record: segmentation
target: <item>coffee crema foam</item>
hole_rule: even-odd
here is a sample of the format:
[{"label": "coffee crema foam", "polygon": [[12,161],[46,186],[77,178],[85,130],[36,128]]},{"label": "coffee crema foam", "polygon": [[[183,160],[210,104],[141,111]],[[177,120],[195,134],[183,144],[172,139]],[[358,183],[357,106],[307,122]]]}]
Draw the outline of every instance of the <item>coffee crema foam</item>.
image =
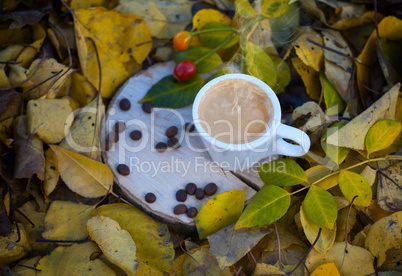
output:
[{"label": "coffee crema foam", "polygon": [[256,140],[268,130],[271,124],[271,118],[273,118],[273,106],[268,96],[262,88],[249,81],[241,79],[226,79],[210,87],[201,98],[198,112],[200,124],[209,135],[219,141],[232,144],[244,144]]}]

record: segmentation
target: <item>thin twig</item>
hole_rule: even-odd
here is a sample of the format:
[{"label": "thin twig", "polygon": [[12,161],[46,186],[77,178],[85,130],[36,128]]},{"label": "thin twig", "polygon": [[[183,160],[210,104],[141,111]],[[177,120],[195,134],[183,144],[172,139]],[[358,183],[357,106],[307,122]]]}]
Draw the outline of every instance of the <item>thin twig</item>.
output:
[{"label": "thin twig", "polygon": [[176,235],[179,242],[179,247],[182,249],[183,253],[184,253],[190,257],[197,263],[199,264],[197,260],[182,247],[179,235],[177,233]]},{"label": "thin twig", "polygon": [[30,223],[32,227],[35,227],[35,225],[24,213],[17,209],[16,212],[17,212],[22,216]]},{"label": "thin twig", "polygon": [[[310,275],[309,269],[308,268],[304,262],[303,261],[301,262],[305,268],[308,275]],[[298,260],[301,261],[301,259],[297,257],[294,257]]]},{"label": "thin twig", "polygon": [[19,266],[31,269],[36,271],[40,272],[43,271],[34,267],[21,264],[17,263],[11,263],[12,265]]},{"label": "thin twig", "polygon": [[375,94],[379,94],[380,95],[384,94],[384,93],[376,91],[372,89],[365,85],[363,85],[364,88]]},{"label": "thin twig", "polygon": [[236,274],[236,276],[239,276],[241,272],[242,268],[242,266],[240,266]]},{"label": "thin twig", "polygon": [[250,250],[248,253],[249,255],[252,259],[255,264],[257,264],[257,262],[254,256]]},{"label": "thin twig", "polygon": [[274,225],[277,238],[278,246],[278,256],[279,266],[280,270],[283,270],[283,267],[281,259],[281,251],[280,238],[276,222],[274,222]]},{"label": "thin twig", "polygon": [[69,58],[69,66],[72,66],[73,62],[72,61],[72,56],[68,40],[66,38],[63,33],[57,26],[50,22],[49,23],[49,24],[52,28],[56,30],[62,38],[64,42],[66,45],[67,50]]},{"label": "thin twig", "polygon": [[311,38],[307,38],[307,41],[315,45],[324,49],[332,52],[349,59],[353,61],[354,61],[354,58],[339,51],[338,51],[326,46],[319,43],[310,39]]},{"label": "thin twig", "polygon": [[90,37],[87,37],[87,39],[88,39],[92,42],[94,49],[95,47],[95,52],[97,60],[98,65],[99,77],[98,93],[101,93],[102,74],[101,64],[100,60],[99,55],[95,41]]},{"label": "thin twig", "polygon": [[24,61],[0,61],[0,64],[12,64],[13,65],[22,63]]},{"label": "thin twig", "polygon": [[40,242],[55,243],[82,243],[86,242],[90,240],[88,236],[86,239],[80,240],[56,240],[40,239],[36,239],[36,242]]},{"label": "thin twig", "polygon": [[42,81],[38,84],[32,84],[35,86],[33,87],[28,90],[22,93],[24,94],[24,95],[33,90],[34,89],[38,88],[39,90],[38,92],[40,92],[40,86],[53,78],[57,76],[62,72],[63,72],[63,69],[61,69],[61,70],[52,75],[46,79]]}]

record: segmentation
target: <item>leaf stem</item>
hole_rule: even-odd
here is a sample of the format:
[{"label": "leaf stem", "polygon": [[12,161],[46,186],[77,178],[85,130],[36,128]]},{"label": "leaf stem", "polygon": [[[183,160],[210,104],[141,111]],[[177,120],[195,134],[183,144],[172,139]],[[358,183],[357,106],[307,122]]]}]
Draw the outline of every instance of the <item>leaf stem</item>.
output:
[{"label": "leaf stem", "polygon": [[256,17],[250,21],[245,25],[238,29],[239,34],[240,33],[243,33],[246,29],[258,22],[267,18],[267,17],[261,15],[261,16]]},{"label": "leaf stem", "polygon": [[214,32],[219,31],[229,31],[238,32],[238,30],[234,28],[228,26],[228,28],[215,28],[203,30],[192,32],[191,31],[191,36],[195,36],[199,34]]},{"label": "leaf stem", "polygon": [[237,33],[234,33],[227,38],[220,44],[216,47],[203,56],[198,59],[194,62],[195,64],[196,65],[202,61],[207,58],[220,49],[232,39],[236,34]]}]

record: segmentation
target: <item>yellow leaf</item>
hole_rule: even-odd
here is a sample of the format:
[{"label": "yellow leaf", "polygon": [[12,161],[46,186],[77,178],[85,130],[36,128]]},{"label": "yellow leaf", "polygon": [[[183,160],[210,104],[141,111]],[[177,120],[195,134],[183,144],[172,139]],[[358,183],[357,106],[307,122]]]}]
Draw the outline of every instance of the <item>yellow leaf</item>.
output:
[{"label": "yellow leaf", "polygon": [[12,275],[19,276],[36,276],[36,271],[33,269],[31,268],[35,268],[41,258],[40,256],[37,256],[29,259],[25,259],[19,262],[18,263],[12,270]]},{"label": "yellow leaf", "polygon": [[[302,185],[306,186],[309,185],[329,174],[332,173],[332,170],[325,166],[321,165],[317,165],[308,169],[305,171],[308,179],[308,182],[304,182]],[[326,190],[327,190],[337,185],[338,185],[338,177],[339,176],[335,175],[327,178],[317,184],[317,186]]]},{"label": "yellow leaf", "polygon": [[350,215],[349,213],[349,209],[350,205],[346,208],[342,208],[344,209],[339,210],[338,214],[337,223],[336,240],[337,242],[341,242],[345,240],[345,234],[346,226],[348,227],[347,229],[347,233],[349,233],[354,225],[356,221],[356,210],[353,206],[350,210]]},{"label": "yellow leaf", "polygon": [[[16,62],[20,62],[19,65],[25,68],[28,68],[31,64],[35,57],[38,53],[37,49],[41,49],[43,43],[46,37],[46,31],[42,28],[41,24],[35,24],[33,27],[33,42],[31,45],[26,47],[19,56]],[[31,33],[29,37],[32,37]],[[61,73],[62,74],[65,72]]]},{"label": "yellow leaf", "polygon": [[[183,254],[175,258],[171,269],[169,272],[169,276],[179,276],[183,275],[183,264],[186,259],[190,257],[186,254]],[[203,245],[203,246],[191,249],[192,250],[187,251],[187,253],[191,254],[204,247],[208,248],[208,245]]]},{"label": "yellow leaf", "polygon": [[105,111],[105,107],[103,103],[100,94],[94,100],[78,111],[78,112],[69,132],[59,146],[64,149],[87,157],[95,160],[101,162],[101,152],[99,136],[101,124],[101,121]]},{"label": "yellow leaf", "polygon": [[113,1],[107,0],[71,0],[70,4],[68,5],[73,9],[82,9],[100,6],[103,6],[109,8],[113,8],[113,4],[115,4],[116,0],[111,0]]},{"label": "yellow leaf", "polygon": [[264,264],[266,263],[257,263],[254,271],[253,272],[252,276],[257,276],[276,275],[286,275],[285,272],[282,271],[278,268],[272,265]]},{"label": "yellow leaf", "polygon": [[312,276],[338,276],[340,275],[338,270],[335,264],[333,263],[327,263],[322,265],[321,265],[317,268],[314,271],[311,275]]},{"label": "yellow leaf", "polygon": [[367,180],[362,176],[356,173],[349,171],[344,170],[339,172],[339,186],[344,196],[351,202],[355,196],[357,196],[354,201],[354,204],[358,206],[368,206],[372,199],[372,190]]},{"label": "yellow leaf", "polygon": [[43,150],[43,144],[41,140],[36,136],[38,135],[29,136],[28,133],[26,120],[26,116],[18,116],[14,121],[14,138],[15,140],[14,145],[16,153],[16,157],[14,175],[15,178],[28,178],[35,174],[42,180],[44,179],[45,161]]},{"label": "yellow leaf", "polygon": [[91,239],[95,241],[109,260],[122,269],[129,275],[135,275],[137,269],[136,246],[128,231],[121,228],[119,224],[111,218],[97,215],[89,219],[87,223],[88,231]]},{"label": "yellow leaf", "polygon": [[402,210],[387,217],[381,219],[374,223],[367,235],[365,243],[365,247],[370,251],[373,256],[377,257],[378,261],[378,266],[382,265],[386,259],[386,250],[393,248],[399,249],[402,245]]},{"label": "yellow leaf", "polygon": [[301,59],[296,57],[291,59],[293,65],[297,72],[300,76],[301,77],[304,84],[305,85],[307,94],[313,99],[317,100],[320,98],[321,90],[321,86],[319,80],[319,73],[315,71],[310,67],[303,63]]},{"label": "yellow leaf", "polygon": [[300,211],[300,217],[302,226],[305,234],[311,245],[316,240],[320,227],[322,230],[320,236],[317,242],[314,247],[314,249],[321,253],[325,255],[332,247],[335,241],[337,229],[336,223],[333,229],[325,228],[319,226],[310,221],[305,212],[303,206],[301,206]]},{"label": "yellow leaf", "polygon": [[71,97],[78,101],[78,102],[81,107],[86,105],[92,101],[96,96],[97,94],[97,90],[89,80],[81,74],[74,72],[71,76]]},{"label": "yellow leaf", "polygon": [[89,218],[91,213],[95,208],[96,206],[85,205],[85,204],[66,201],[53,201],[50,206],[46,214],[45,221],[45,231],[41,234],[45,239],[56,240],[80,240],[85,239],[88,235],[86,223]]},{"label": "yellow leaf", "polygon": [[167,23],[167,19],[163,13],[154,2],[149,2],[148,8],[146,9],[145,9],[144,13],[137,13],[140,14],[144,18],[147,23],[151,36],[156,36],[160,33]]},{"label": "yellow leaf", "polygon": [[148,265],[144,262],[140,261],[138,261],[138,266],[137,270],[136,275],[149,276],[164,276],[164,273]]},{"label": "yellow leaf", "polygon": [[319,72],[323,66],[323,49],[311,43],[307,39],[312,40],[322,45],[323,45],[323,40],[320,34],[309,28],[304,28],[306,29],[301,30],[301,34],[296,40],[293,44],[296,49],[296,53],[299,58],[303,61],[305,65],[312,67],[315,71]]},{"label": "yellow leaf", "polygon": [[152,45],[151,43],[140,44],[150,41],[151,37],[144,21],[141,17],[130,14],[125,14],[115,10],[109,11],[101,7],[89,9],[80,9],[75,11],[74,21],[77,47],[80,63],[84,76],[93,84],[97,86],[99,82],[99,73],[97,59],[95,54],[93,54],[95,50],[92,43],[88,38],[92,38],[95,42],[99,55],[102,71],[102,84],[101,93],[103,97],[109,98],[113,95],[117,88],[133,74],[141,68],[141,64],[150,52]]},{"label": "yellow leaf", "polygon": [[215,9],[201,9],[194,15],[193,20],[193,30],[198,29],[196,30],[201,30],[206,24],[212,22],[216,22],[221,23],[226,25],[230,25],[231,21],[231,19],[227,16]]},{"label": "yellow leaf", "polygon": [[[92,216],[98,215],[110,217],[112,219],[118,222],[121,227],[129,232],[135,243],[137,248],[137,257],[139,261],[145,262],[149,265],[162,271],[168,271],[170,268],[175,255],[172,242],[170,240],[170,235],[167,226],[157,221],[138,209],[127,204],[118,203],[100,206],[92,213]],[[133,223],[134,220],[137,223]]]},{"label": "yellow leaf", "polygon": [[374,152],[385,149],[391,145],[398,136],[402,129],[402,125],[399,121],[383,119],[384,120],[377,121],[369,130],[365,138],[365,142],[366,150],[369,155]]},{"label": "yellow leaf", "polygon": [[215,257],[210,253],[208,248],[201,248],[196,251],[190,255],[191,257],[185,259],[183,263],[183,275],[212,275],[229,276],[234,275],[227,269],[220,271],[219,268],[218,263]]},{"label": "yellow leaf", "polygon": [[29,133],[34,134],[36,133],[44,142],[52,144],[61,142],[60,141],[64,138],[70,127],[73,119],[71,106],[69,100],[65,99],[47,99],[43,100],[30,100],[27,105],[27,126]]},{"label": "yellow leaf", "polygon": [[[23,91],[25,94],[25,98],[30,99],[36,99],[42,96],[46,95],[46,98],[51,99],[55,98],[59,90],[62,86],[67,78],[72,72],[72,70],[69,70],[65,65],[58,63],[55,59],[51,58],[49,59],[45,59],[42,63],[41,59],[37,59],[33,61],[29,68],[26,72],[26,76],[31,79],[24,85]],[[36,74],[34,72],[37,70]]]},{"label": "yellow leaf", "polygon": [[31,250],[30,246],[28,242],[26,233],[22,224],[18,224],[21,237],[20,242],[16,243],[18,236],[17,230],[15,225],[13,225],[10,233],[1,235],[0,238],[0,264],[5,264],[13,262],[23,257]]},{"label": "yellow leaf", "polygon": [[14,140],[10,137],[12,137],[13,122],[14,120],[12,117],[0,122],[0,141],[4,143],[6,146],[10,148],[12,143]]},{"label": "yellow leaf", "polygon": [[395,117],[396,104],[400,86],[398,83],[371,106],[348,123],[336,132],[326,138],[326,143],[337,146],[345,147],[360,150],[364,150],[365,137],[370,127],[377,121],[381,119],[394,119]]},{"label": "yellow leaf", "polygon": [[276,18],[280,16],[286,12],[288,10],[289,6],[289,0],[261,0],[261,14],[269,18]]},{"label": "yellow leaf", "polygon": [[236,15],[238,15],[244,18],[250,19],[255,17],[259,14],[257,12],[252,6],[248,0],[235,0],[235,5]]},{"label": "yellow leaf", "polygon": [[345,252],[345,242],[336,242],[332,248],[328,251],[326,256],[313,249],[309,254],[306,260],[306,265],[309,271],[313,271],[323,264],[328,263],[334,263],[341,275],[349,276],[362,275],[368,275],[374,273],[374,269],[373,264],[374,258],[369,251],[361,247],[355,246],[348,243],[347,246],[347,251]]},{"label": "yellow leaf", "polygon": [[244,208],[244,202],[245,198],[246,190],[241,191],[239,190],[232,190],[227,192],[220,194],[210,199],[201,209],[198,214],[196,218],[196,225],[198,234],[201,239],[204,239],[211,235],[235,222],[241,214]]},{"label": "yellow leaf", "polygon": [[87,242],[80,244],[74,244],[68,247],[60,246],[53,250],[50,255],[44,256],[39,262],[36,268],[41,271],[40,275],[46,276],[61,275],[88,275],[101,276],[116,275],[116,273],[107,265],[99,259],[94,259],[93,257],[98,255],[102,252],[94,242]]},{"label": "yellow leaf", "polygon": [[63,149],[57,146],[51,145],[50,147],[56,154],[58,161],[60,176],[69,188],[73,191],[85,197],[99,197],[105,195],[110,190],[112,190],[113,180],[113,176],[110,170],[106,165],[83,156]]}]

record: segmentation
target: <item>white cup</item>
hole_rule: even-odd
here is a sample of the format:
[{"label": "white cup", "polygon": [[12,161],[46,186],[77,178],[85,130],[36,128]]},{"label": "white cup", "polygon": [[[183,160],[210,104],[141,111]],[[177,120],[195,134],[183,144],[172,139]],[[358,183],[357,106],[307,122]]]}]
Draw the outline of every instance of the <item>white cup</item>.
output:
[{"label": "white cup", "polygon": [[[277,97],[273,90],[264,82],[252,76],[244,74],[226,74],[212,80],[203,86],[195,98],[192,110],[192,114],[195,127],[202,139],[212,159],[220,166],[225,169],[236,171],[247,169],[258,164],[261,160],[273,155],[301,156],[307,153],[310,147],[310,140],[306,133],[298,129],[281,123],[281,107]],[[268,95],[273,107],[273,119],[271,119],[271,125],[268,130],[259,137],[251,142],[240,144],[231,144],[220,141],[209,135],[202,126],[199,117],[199,105],[204,94],[214,85],[226,79],[239,79],[248,81],[260,87]],[[299,145],[296,145],[286,142],[284,138],[292,140]]]}]

